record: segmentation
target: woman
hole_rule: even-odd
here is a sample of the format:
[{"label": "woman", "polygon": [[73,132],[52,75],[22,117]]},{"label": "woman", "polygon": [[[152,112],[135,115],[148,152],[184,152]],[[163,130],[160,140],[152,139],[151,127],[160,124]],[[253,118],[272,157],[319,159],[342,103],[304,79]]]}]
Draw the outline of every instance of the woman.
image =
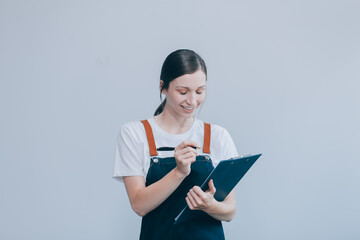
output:
[{"label": "woman", "polygon": [[[134,211],[142,217],[140,239],[224,239],[224,235],[221,221],[230,221],[234,216],[236,207],[234,191],[230,193],[224,201],[218,202],[213,197],[216,189],[211,180],[209,184],[209,190],[205,192],[197,186],[205,179],[220,160],[226,159],[237,156],[237,150],[229,133],[222,127],[205,123],[193,116],[205,99],[207,74],[206,66],[202,58],[192,50],[180,49],[170,54],[165,60],[162,67],[160,79],[160,98],[162,94],[166,96],[153,117],[146,120],[127,123],[122,126],[120,131],[116,154],[114,177],[124,182],[131,205]],[[174,219],[186,205],[193,211],[194,216],[185,222],[178,224],[174,224]]]}]

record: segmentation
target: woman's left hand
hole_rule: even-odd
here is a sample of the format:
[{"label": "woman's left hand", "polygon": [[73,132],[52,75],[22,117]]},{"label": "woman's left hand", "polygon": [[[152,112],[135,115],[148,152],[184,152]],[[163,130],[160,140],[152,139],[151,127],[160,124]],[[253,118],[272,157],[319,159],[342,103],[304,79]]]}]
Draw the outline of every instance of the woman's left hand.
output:
[{"label": "woman's left hand", "polygon": [[211,207],[215,204],[216,200],[215,201],[214,195],[216,191],[216,189],[213,183],[213,182],[212,178],[209,182],[209,189],[205,193],[199,186],[195,186],[191,189],[190,190],[187,195],[186,200],[188,207],[192,210],[201,210],[205,211],[211,209]]}]

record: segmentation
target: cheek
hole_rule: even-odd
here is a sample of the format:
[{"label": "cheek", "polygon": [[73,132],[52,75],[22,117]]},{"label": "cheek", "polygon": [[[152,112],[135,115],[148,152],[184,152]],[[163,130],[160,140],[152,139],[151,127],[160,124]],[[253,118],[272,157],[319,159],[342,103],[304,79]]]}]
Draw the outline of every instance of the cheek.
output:
[{"label": "cheek", "polygon": [[174,104],[177,104],[183,102],[185,98],[180,95],[176,94],[174,95],[173,96],[172,94],[171,99]]},{"label": "cheek", "polygon": [[205,94],[201,94],[200,96],[199,94],[198,102],[203,102],[205,99],[206,95]]}]

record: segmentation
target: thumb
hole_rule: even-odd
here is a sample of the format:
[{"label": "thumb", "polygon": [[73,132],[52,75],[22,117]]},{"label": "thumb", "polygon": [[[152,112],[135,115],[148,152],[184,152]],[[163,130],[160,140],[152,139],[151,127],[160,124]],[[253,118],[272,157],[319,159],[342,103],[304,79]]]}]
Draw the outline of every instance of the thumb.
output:
[{"label": "thumb", "polygon": [[209,191],[213,196],[215,194],[216,190],[215,186],[214,185],[213,180],[211,179],[208,184],[209,186]]}]

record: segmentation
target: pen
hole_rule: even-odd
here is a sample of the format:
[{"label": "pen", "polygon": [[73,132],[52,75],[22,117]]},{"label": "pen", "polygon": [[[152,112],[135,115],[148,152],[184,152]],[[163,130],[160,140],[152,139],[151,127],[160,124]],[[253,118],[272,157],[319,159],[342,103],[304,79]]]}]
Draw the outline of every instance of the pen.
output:
[{"label": "pen", "polygon": [[201,147],[195,146],[189,146],[195,149],[201,149]]},{"label": "pen", "polygon": [[[172,151],[176,148],[172,147],[160,147],[156,149],[159,151]],[[197,150],[197,149],[201,149],[201,147],[195,146],[188,146],[186,147],[190,147]]]}]

